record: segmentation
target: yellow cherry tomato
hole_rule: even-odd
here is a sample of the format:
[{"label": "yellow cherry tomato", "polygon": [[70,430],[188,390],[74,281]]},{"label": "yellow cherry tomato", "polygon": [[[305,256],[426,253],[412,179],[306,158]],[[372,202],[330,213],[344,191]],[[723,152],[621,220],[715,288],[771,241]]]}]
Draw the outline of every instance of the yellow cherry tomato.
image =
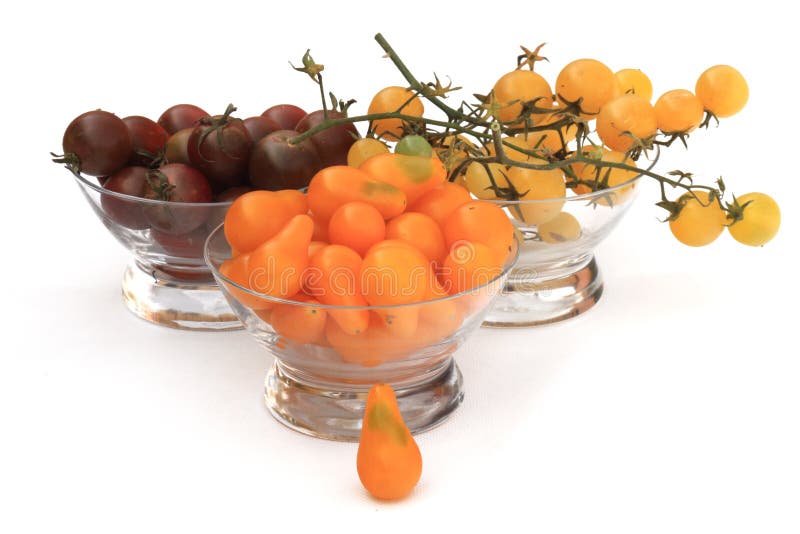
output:
[{"label": "yellow cherry tomato", "polygon": [[727,216],[720,206],[717,200],[709,200],[709,193],[702,191],[698,191],[693,194],[688,192],[682,195],[678,201],[684,204],[676,219],[669,221],[670,229],[677,240],[689,246],[699,247],[707,245],[714,241],[722,232],[726,224]]},{"label": "yellow cherry tomato", "polygon": [[689,133],[700,125],[704,116],[704,109],[703,104],[698,97],[688,90],[681,89],[669,90],[658,98],[655,107],[658,129],[666,134],[679,133]]},{"label": "yellow cherry tomato", "polygon": [[632,134],[642,140],[657,134],[657,119],[655,110],[648,100],[635,94],[623,94],[607,102],[601,109],[597,117],[596,127],[597,133],[606,146],[620,152],[625,152],[634,144],[634,138],[627,134]]},{"label": "yellow cherry tomato", "polygon": [[[510,167],[507,173],[509,181],[520,195],[521,202],[511,206],[510,211],[515,218],[530,225],[537,225],[553,219],[562,209],[566,192],[566,187],[563,173],[560,169],[542,170],[537,170],[518,167]],[[553,202],[546,202],[552,198]]]},{"label": "yellow cherry tomato", "polygon": [[742,219],[727,227],[730,233],[738,242],[752,246],[762,246],[775,236],[780,226],[781,216],[778,204],[769,196],[762,193],[755,192],[743,195],[737,198],[739,204],[745,206]]},{"label": "yellow cherry tomato", "polygon": [[592,59],[578,59],[566,65],[558,75],[555,88],[557,99],[561,102],[574,102],[581,99],[582,117],[587,118],[597,114],[605,103],[620,94],[620,89],[616,76],[608,67],[599,61]]},{"label": "yellow cherry tomato", "polygon": [[748,85],[742,74],[733,67],[726,65],[716,65],[708,69],[701,74],[696,83],[695,92],[702,102],[705,108],[721,118],[728,117],[740,111],[747,102],[749,95]]},{"label": "yellow cherry tomato", "polygon": [[621,94],[635,94],[643,98],[648,101],[652,101],[653,91],[652,83],[645,73],[638,69],[626,68],[615,73],[620,88]]},{"label": "yellow cherry tomato", "polygon": [[546,243],[555,244],[577,240],[581,235],[581,226],[577,219],[572,215],[566,212],[559,212],[554,218],[539,225],[538,232],[541,239]]},{"label": "yellow cherry tomato", "polygon": [[348,166],[358,168],[365,161],[370,158],[380,154],[388,153],[389,149],[387,145],[378,139],[372,138],[363,138],[355,141],[348,151],[347,158],[347,162]]},{"label": "yellow cherry tomato", "polygon": [[[501,122],[512,122],[517,120],[522,110],[522,103],[536,100],[535,107],[551,107],[553,96],[552,91],[548,82],[540,74],[526,70],[515,70],[504,75],[494,84],[493,91],[496,101],[501,107],[497,117]],[[530,117],[533,124],[538,123],[543,115],[533,113]]]}]

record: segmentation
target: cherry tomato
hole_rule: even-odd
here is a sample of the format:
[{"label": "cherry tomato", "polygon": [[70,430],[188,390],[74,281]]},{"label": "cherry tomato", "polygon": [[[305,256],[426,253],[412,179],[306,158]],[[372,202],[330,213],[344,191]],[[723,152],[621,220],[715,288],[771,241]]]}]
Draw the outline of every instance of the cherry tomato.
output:
[{"label": "cherry tomato", "polygon": [[278,123],[268,117],[262,116],[247,117],[242,122],[247,130],[252,142],[255,143],[270,133],[282,129]]},{"label": "cherry tomato", "polygon": [[442,262],[447,251],[443,233],[436,221],[427,215],[415,212],[406,212],[389,221],[385,233],[387,239],[400,240],[413,245],[423,252],[430,262]]},{"label": "cherry tomato", "polygon": [[[127,199],[117,198],[110,195],[101,195],[101,203],[104,213],[110,218],[123,226],[133,229],[144,229],[150,227],[141,209],[141,202],[134,199]],[[146,179],[148,171],[147,167],[137,166],[129,166],[117,171],[104,182],[103,187],[109,191],[142,198],[146,195],[148,188]]]},{"label": "cherry tomato", "polygon": [[74,119],[68,126],[65,131],[62,144],[65,161],[76,159],[80,172],[94,176],[108,176],[125,166],[132,153],[132,143],[129,131],[122,119],[111,113],[100,110],[94,110],[83,114]]},{"label": "cherry tomato", "polygon": [[194,130],[194,126],[177,131],[168,137],[165,149],[165,159],[167,163],[177,163],[192,164],[188,152],[188,144],[189,140]]},{"label": "cherry tomato", "polygon": [[301,289],[305,277],[304,273],[309,263],[308,248],[311,241],[313,230],[313,222],[309,216],[302,214],[291,218],[275,236],[263,243],[250,253],[247,265],[250,288],[262,294],[285,299],[297,294]]},{"label": "cherry tomato", "polygon": [[689,133],[700,125],[704,116],[704,107],[700,99],[688,90],[677,89],[668,91],[659,97],[655,105],[658,128],[666,134],[679,133]]},{"label": "cherry tomato", "polygon": [[301,198],[291,201],[287,201],[287,195],[277,192],[257,190],[245,193],[237,198],[227,211],[224,230],[227,241],[236,250],[241,253],[248,253],[275,236],[294,216],[306,213],[308,209],[303,196],[299,191],[290,192]]},{"label": "cherry tomato", "polygon": [[509,167],[499,163],[494,162],[490,163],[473,162],[468,165],[464,178],[465,185],[469,191],[479,199],[490,200],[498,199],[496,188],[508,188],[508,183],[507,176]]},{"label": "cherry tomato", "polygon": [[653,91],[652,83],[645,73],[638,69],[627,68],[616,72],[615,76],[619,85],[621,94],[635,94],[643,98],[648,101],[652,101]]},{"label": "cherry tomato", "polygon": [[643,97],[633,94],[624,94],[610,100],[603,105],[597,117],[596,126],[598,136],[610,149],[625,153],[634,143],[634,138],[627,135],[628,131],[640,139],[646,139],[656,134],[657,130],[657,116],[654,107]]},{"label": "cherry tomato", "polygon": [[[520,196],[520,203],[511,206],[510,211],[515,218],[528,224],[535,225],[541,224],[554,218],[562,209],[566,192],[566,186],[563,173],[560,169],[542,170],[529,169],[520,167],[511,167],[507,172],[508,180]],[[541,202],[539,201],[552,200],[552,202]]]},{"label": "cherry tomato", "polygon": [[450,294],[456,294],[477,287],[485,285],[496,278],[501,274],[504,257],[499,256],[495,250],[480,242],[458,241],[450,250],[444,261],[439,278],[446,291]]},{"label": "cherry tomato", "polygon": [[781,216],[778,204],[768,195],[761,193],[749,193],[736,198],[741,206],[747,204],[744,208],[743,219],[736,222],[728,227],[729,232],[738,242],[752,246],[762,246],[771,240],[777,233],[780,226]]},{"label": "cherry tomato", "polygon": [[241,184],[246,175],[253,144],[247,129],[241,120],[223,116],[200,118],[200,123],[196,126],[188,140],[188,155],[192,165],[203,173],[209,181],[215,191],[221,191]]},{"label": "cherry tomato", "polygon": [[709,200],[709,194],[704,191],[697,191],[694,195],[688,192],[682,195],[679,200],[683,205],[676,219],[669,221],[670,229],[675,237],[683,244],[696,247],[708,245],[715,240],[722,232],[726,224],[727,218],[725,213],[719,205],[718,200]]},{"label": "cherry tomato", "polygon": [[620,94],[620,89],[616,76],[605,64],[593,59],[578,59],[565,66],[558,75],[555,88],[559,101],[570,102],[581,100],[582,117],[587,118],[597,114],[605,103]]},{"label": "cherry tomato", "polygon": [[[422,117],[424,110],[424,106],[421,100],[411,91],[405,88],[397,86],[389,86],[378,92],[373,98],[368,108],[368,114],[399,112],[407,116]],[[397,118],[389,118],[372,121],[371,130],[380,137],[387,140],[398,140],[404,135],[404,122]]]},{"label": "cherry tomato", "polygon": [[538,226],[538,233],[543,242],[553,244],[557,244],[576,240],[580,237],[582,232],[580,224],[574,216],[565,212],[559,212],[556,216]]},{"label": "cherry tomato", "polygon": [[295,130],[297,123],[307,114],[304,110],[297,106],[289,104],[280,104],[271,107],[264,111],[261,116],[269,118],[278,124],[282,130]]},{"label": "cherry tomato", "polygon": [[132,154],[129,160],[129,164],[134,165],[138,165],[149,166],[157,156],[164,153],[168,136],[166,130],[155,122],[148,118],[141,116],[130,116],[122,119],[128,129],[132,142]]},{"label": "cherry tomato", "polygon": [[386,240],[372,247],[365,256],[361,268],[361,284],[364,297],[370,305],[378,306],[413,303],[424,301],[428,291],[428,277],[430,270],[429,260],[418,248],[406,242],[397,240]]},{"label": "cherry tomato", "polygon": [[491,203],[480,201],[470,201],[457,208],[446,220],[443,231],[448,249],[460,241],[469,241],[475,243],[481,243],[493,249],[503,261],[512,248],[514,237],[514,228],[509,219],[502,209]]},{"label": "cherry tomato", "polygon": [[407,211],[422,213],[429,216],[441,227],[452,212],[460,206],[471,200],[469,192],[466,188],[450,182],[446,182],[426,193],[415,202]]},{"label": "cherry tomato", "polygon": [[278,304],[272,309],[271,318],[271,324],[276,333],[292,342],[300,344],[317,344],[323,339],[328,312],[323,308],[315,305],[321,304],[315,299],[301,293],[292,299],[303,304]]},{"label": "cherry tomato", "polygon": [[[588,163],[573,166],[577,177],[584,181],[593,183],[594,187],[583,184],[577,186],[573,189],[579,195],[606,188],[614,188],[637,177],[638,172],[615,168],[609,168]],[[584,147],[584,150],[600,156],[598,160],[624,164],[635,167],[636,163],[623,152],[605,150],[601,147],[593,148]],[[607,206],[620,204],[629,196],[635,187],[635,183],[631,183],[605,195],[596,200],[598,204]]]},{"label": "cherry tomato", "polygon": [[308,186],[311,179],[322,166],[322,161],[317,148],[309,138],[294,145],[289,144],[288,140],[300,134],[293,130],[279,130],[269,134],[260,140],[253,148],[249,164],[249,174],[251,183],[255,188],[271,190],[290,189],[296,189]]},{"label": "cherry tomato", "polygon": [[[551,106],[553,101],[553,94],[549,84],[540,74],[526,70],[514,70],[502,76],[494,85],[493,92],[498,104],[502,106],[497,117],[501,122],[513,123],[517,120],[523,108],[523,103],[534,101],[535,106],[541,108],[547,108]],[[532,125],[540,122],[545,115],[534,113],[530,115]]]},{"label": "cherry tomato", "polygon": [[390,153],[375,156],[365,161],[359,168],[370,176],[373,180],[393,185],[405,193],[409,203],[413,203],[425,193],[446,181],[447,173],[443,163],[437,158]]},{"label": "cherry tomato", "polygon": [[185,234],[190,232],[204,223],[208,217],[210,210],[208,206],[181,206],[182,203],[210,203],[213,199],[212,191],[208,181],[199,171],[185,164],[176,163],[165,165],[159,168],[148,172],[147,180],[148,188],[146,194],[147,198],[169,201],[169,204],[147,205],[141,208],[153,228],[163,232],[175,235]]},{"label": "cherry tomato", "polygon": [[197,106],[189,104],[179,104],[171,107],[162,113],[157,122],[161,126],[171,135],[186,128],[192,128],[197,125],[200,119],[210,117],[207,112]]},{"label": "cherry tomato", "polygon": [[322,303],[345,308],[329,310],[330,315],[344,333],[351,335],[357,335],[364,332],[369,327],[369,310],[362,308],[368,305],[361,291],[361,276],[362,258],[358,253],[346,246],[333,244],[323,247],[316,251],[309,261],[309,270],[304,279],[304,284],[310,294]]},{"label": "cherry tomato", "polygon": [[701,100],[705,108],[718,117],[722,118],[731,116],[739,112],[745,105],[749,96],[749,90],[746,80],[739,71],[729,65],[716,65],[703,72],[696,82],[695,93]]},{"label": "cherry tomato", "polygon": [[412,156],[418,156],[429,157],[433,155],[433,150],[430,144],[423,136],[417,135],[406,135],[396,144],[394,152],[398,154],[402,154]]},{"label": "cherry tomato", "polygon": [[358,168],[363,162],[372,157],[378,155],[388,153],[389,149],[387,145],[378,139],[372,138],[363,138],[355,141],[348,151],[347,158],[347,165],[353,167]]},{"label": "cherry tomato", "polygon": [[[347,155],[350,148],[359,136],[354,124],[343,124],[322,130],[310,138],[316,147],[321,158],[323,166],[342,165],[347,164]],[[294,129],[301,133],[305,132],[319,125],[326,120],[326,114],[322,109],[310,113],[299,120]],[[327,119],[331,120],[345,118],[346,116],[340,112],[328,110]]]},{"label": "cherry tomato", "polygon": [[386,234],[386,225],[380,212],[373,206],[364,202],[354,201],[342,205],[332,214],[328,227],[328,234],[330,243],[344,245],[351,248],[363,256],[371,246],[385,238]]}]

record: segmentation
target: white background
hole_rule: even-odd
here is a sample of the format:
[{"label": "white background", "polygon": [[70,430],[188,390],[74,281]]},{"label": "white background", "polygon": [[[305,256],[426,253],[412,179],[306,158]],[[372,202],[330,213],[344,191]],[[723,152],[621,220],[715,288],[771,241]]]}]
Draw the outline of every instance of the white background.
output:
[{"label": "white background", "polygon": [[[380,532],[428,527],[509,526],[536,532],[770,532],[800,532],[800,365],[795,340],[798,299],[796,165],[798,31],[776,1],[718,7],[699,2],[493,2],[472,6],[455,2],[374,2],[350,6],[333,3],[145,2],[14,3],[2,10],[3,118],[0,134],[3,161],[2,354],[0,365],[0,532],[277,532],[281,527]],[[271,360],[244,332],[213,334],[178,332],[150,325],[129,314],[120,301],[119,283],[128,256],[95,218],[67,172],[48,161],[48,151],[59,151],[63,129],[75,115],[99,107],[119,114],[156,116],[173,103],[190,102],[219,113],[232,101],[245,117],[286,101],[314,110],[318,105],[315,85],[289,68],[308,48],[325,67],[327,86],[342,98],[357,98],[360,113],[378,88],[403,82],[371,38],[379,30],[422,78],[448,75],[471,92],[484,92],[514,64],[518,44],[548,43],[544,51],[552,61],[538,69],[552,81],[563,64],[580,57],[597,57],[613,68],[640,67],[652,78],[657,95],[671,88],[693,88],[698,73],[717,62],[736,65],[750,81],[750,101],[744,112],[692,137],[689,152],[677,146],[657,165],[661,171],[682,168],[709,182],[722,174],[733,192],[764,191],[778,199],[785,217],[780,235],[764,249],[746,248],[725,235],[704,250],[683,247],[658,220],[654,187],[645,188],[631,212],[597,252],[608,285],[600,305],[582,317],[553,327],[512,331],[479,330],[459,354],[467,398],[450,422],[417,438],[426,464],[420,484],[408,499],[390,505],[372,500],[360,486],[355,469],[356,445],[321,441],[294,433],[272,420],[262,403],[262,380]]]}]

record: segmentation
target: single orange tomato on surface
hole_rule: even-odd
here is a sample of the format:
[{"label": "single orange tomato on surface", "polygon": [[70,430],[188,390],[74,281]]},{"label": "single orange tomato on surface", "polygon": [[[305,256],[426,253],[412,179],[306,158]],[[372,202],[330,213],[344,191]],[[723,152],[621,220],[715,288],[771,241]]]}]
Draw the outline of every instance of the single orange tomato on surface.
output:
[{"label": "single orange tomato on surface", "polygon": [[357,456],[357,472],[364,487],[376,498],[388,500],[399,499],[408,495],[420,479],[422,471],[422,457],[418,446],[403,419],[394,392],[390,386],[383,384],[377,384],[371,388],[367,398]]}]

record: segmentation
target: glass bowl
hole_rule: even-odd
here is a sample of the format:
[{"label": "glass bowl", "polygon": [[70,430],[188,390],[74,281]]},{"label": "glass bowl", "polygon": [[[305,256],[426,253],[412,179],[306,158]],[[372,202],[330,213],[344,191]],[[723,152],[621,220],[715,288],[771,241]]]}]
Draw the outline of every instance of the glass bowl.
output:
[{"label": "glass bowl", "polygon": [[140,198],[110,191],[78,173],[74,173],[78,185],[94,211],[113,236],[133,255],[123,274],[122,287],[123,301],[134,314],[150,322],[174,328],[190,330],[234,330],[243,327],[223,296],[203,258],[203,246],[211,230],[220,224],[232,202],[208,203],[182,203]]},{"label": "glass bowl", "polygon": [[[223,262],[231,257],[231,250],[221,225],[208,238],[205,248],[206,259],[220,287],[244,326],[276,360],[265,379],[265,401],[270,412],[279,422],[302,433],[331,440],[358,441],[367,393],[372,385],[385,382],[394,388],[404,420],[412,432],[420,432],[440,424],[456,409],[463,399],[462,377],[453,356],[472,331],[480,326],[493,300],[501,291],[517,254],[517,248],[509,255],[499,275],[468,291],[421,303],[390,306],[330,306],[269,297],[236,284],[219,272]],[[369,313],[369,329],[358,335],[346,334],[332,316],[354,312]]]},{"label": "glass bowl", "polygon": [[[553,323],[579,315],[595,305],[603,293],[603,280],[594,255],[595,248],[614,229],[633,202],[638,192],[641,174],[613,187],[589,193],[548,200],[490,201],[503,207],[515,226],[520,244],[519,259],[509,275],[506,285],[485,320],[484,327],[523,327]],[[648,161],[646,170],[652,169],[659,156],[655,150],[653,159]]]}]

